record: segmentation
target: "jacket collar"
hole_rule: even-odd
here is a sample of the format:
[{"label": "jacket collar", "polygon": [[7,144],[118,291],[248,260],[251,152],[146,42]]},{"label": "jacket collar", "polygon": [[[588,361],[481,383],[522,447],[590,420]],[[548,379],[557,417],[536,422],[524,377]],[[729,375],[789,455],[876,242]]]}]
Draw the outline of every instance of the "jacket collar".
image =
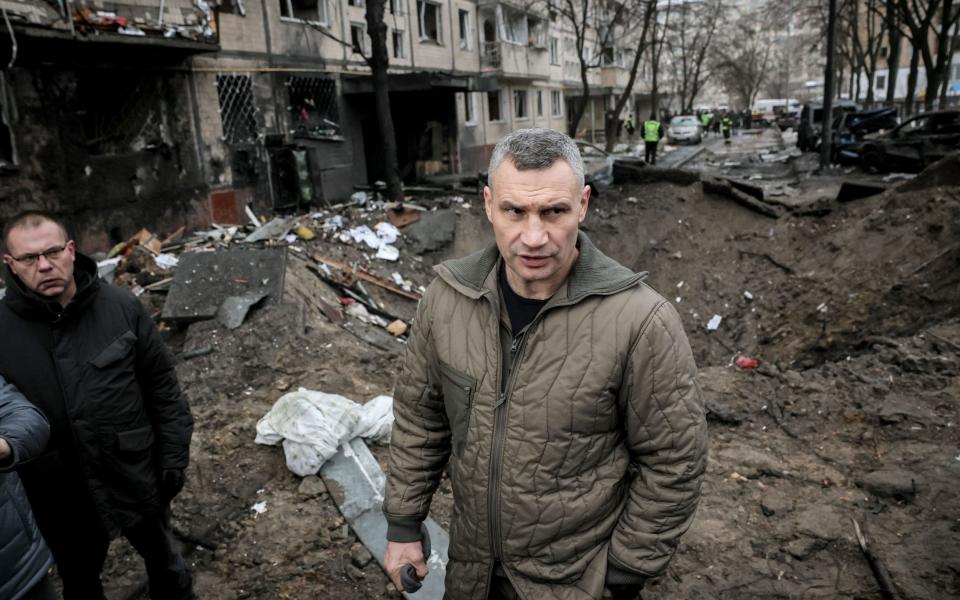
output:
[{"label": "jacket collar", "polygon": [[[578,234],[579,255],[568,277],[558,290],[550,304],[573,304],[588,296],[613,294],[636,284],[646,277],[646,272],[635,273],[603,254],[581,230]],[[462,294],[475,299],[496,290],[495,268],[501,259],[497,246],[493,244],[486,248],[463,258],[446,261],[434,268],[441,278]]]},{"label": "jacket collar", "polygon": [[39,296],[27,288],[19,277],[12,273],[8,267],[4,267],[3,274],[6,285],[6,292],[3,301],[10,309],[24,319],[58,323],[69,319],[83,311],[93,300],[99,291],[100,283],[97,264],[89,257],[78,252],[74,264],[74,277],[77,286],[77,290],[72,300],[66,307],[62,307],[59,303]]}]

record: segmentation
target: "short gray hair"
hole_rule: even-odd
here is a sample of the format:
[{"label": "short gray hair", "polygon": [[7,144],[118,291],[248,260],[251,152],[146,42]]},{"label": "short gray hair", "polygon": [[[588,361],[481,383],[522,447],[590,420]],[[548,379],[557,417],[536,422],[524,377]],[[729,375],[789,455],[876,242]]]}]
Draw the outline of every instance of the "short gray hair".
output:
[{"label": "short gray hair", "polygon": [[566,161],[573,171],[580,189],[584,187],[584,169],[580,152],[575,142],[568,136],[558,131],[544,128],[528,128],[514,131],[499,141],[493,151],[488,170],[488,185],[492,185],[493,173],[508,157],[518,170],[542,170],[550,168],[559,160]]}]

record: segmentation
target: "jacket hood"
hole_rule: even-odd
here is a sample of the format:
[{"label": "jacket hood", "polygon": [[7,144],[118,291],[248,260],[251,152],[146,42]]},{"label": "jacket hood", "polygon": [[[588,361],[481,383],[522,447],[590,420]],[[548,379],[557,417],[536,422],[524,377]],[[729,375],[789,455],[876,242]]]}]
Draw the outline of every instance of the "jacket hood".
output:
[{"label": "jacket hood", "polygon": [[[558,293],[566,292],[563,301],[574,302],[591,295],[601,295],[613,293],[636,284],[646,277],[646,272],[635,273],[604,254],[594,245],[586,234],[579,231],[577,244],[580,252],[566,280]],[[493,269],[499,263],[501,256],[495,243],[482,250],[462,258],[445,261],[434,268],[441,278],[462,293],[470,297],[478,298],[486,292],[484,284]]]},{"label": "jacket hood", "polygon": [[53,323],[64,320],[84,309],[97,295],[100,283],[97,264],[89,257],[77,251],[74,266],[74,278],[77,288],[76,294],[67,307],[62,307],[58,302],[41,297],[28,289],[22,281],[6,266],[2,272],[7,286],[3,302],[12,310],[24,319],[47,321]]}]

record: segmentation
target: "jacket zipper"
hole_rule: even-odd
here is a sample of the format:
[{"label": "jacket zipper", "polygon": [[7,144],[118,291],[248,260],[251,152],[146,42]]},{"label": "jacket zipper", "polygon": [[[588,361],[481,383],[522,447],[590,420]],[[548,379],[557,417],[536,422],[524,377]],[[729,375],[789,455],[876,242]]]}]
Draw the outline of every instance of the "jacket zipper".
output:
[{"label": "jacket zipper", "polygon": [[491,455],[491,484],[489,488],[490,521],[492,538],[491,543],[495,560],[500,561],[503,556],[503,549],[500,518],[500,479],[502,472],[502,464],[505,441],[505,434],[507,415],[506,403],[512,393],[516,378],[515,374],[522,358],[527,331],[518,338],[514,338],[511,344],[510,353],[510,372],[507,379],[505,390],[499,394],[499,401],[495,411],[495,418],[493,444]]},{"label": "jacket zipper", "polygon": [[[489,482],[488,489],[488,534],[490,538],[490,547],[494,562],[502,562],[503,554],[503,546],[501,537],[500,508],[500,481],[504,448],[507,411],[505,407],[511,395],[517,378],[516,374],[519,364],[522,360],[527,335],[546,313],[553,309],[574,304],[577,302],[560,302],[542,311],[533,319],[519,338],[514,338],[510,348],[511,357],[510,370],[504,390],[500,391],[503,364],[502,347],[499,341],[500,313],[498,299],[492,294],[487,294],[493,308],[496,323],[498,340],[497,345],[497,372],[496,377],[498,401],[494,409],[494,421],[493,442],[488,473]],[[628,286],[608,291],[599,295],[609,295],[621,291]]]}]

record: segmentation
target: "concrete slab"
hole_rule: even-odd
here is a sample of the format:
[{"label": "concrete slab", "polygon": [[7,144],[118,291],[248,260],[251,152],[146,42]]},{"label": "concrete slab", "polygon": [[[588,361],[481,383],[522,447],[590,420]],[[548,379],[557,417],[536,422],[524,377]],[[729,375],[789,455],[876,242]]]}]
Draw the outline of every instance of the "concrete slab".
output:
[{"label": "concrete slab", "polygon": [[194,252],[181,255],[176,274],[161,315],[165,321],[190,322],[214,318],[226,298],[233,296],[255,295],[261,292],[267,292],[266,304],[277,304],[281,301],[286,264],[286,249],[272,249],[268,250],[235,250],[215,252]]}]

